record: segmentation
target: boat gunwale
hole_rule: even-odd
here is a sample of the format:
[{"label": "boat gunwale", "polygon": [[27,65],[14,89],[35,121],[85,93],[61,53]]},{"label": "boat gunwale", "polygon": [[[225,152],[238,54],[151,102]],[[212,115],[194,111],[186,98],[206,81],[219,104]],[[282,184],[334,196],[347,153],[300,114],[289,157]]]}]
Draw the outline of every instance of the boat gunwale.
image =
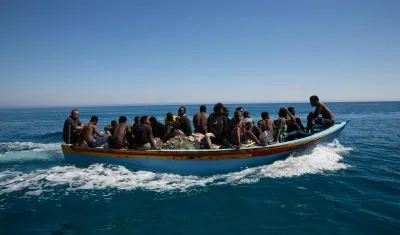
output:
[{"label": "boat gunwale", "polygon": [[[319,141],[319,140],[327,137],[339,130],[344,128],[351,120],[347,120],[342,122],[338,123],[331,127],[315,134],[307,137],[286,142],[279,143],[271,145],[263,146],[244,147],[239,149],[232,148],[226,149],[191,149],[187,150],[183,149],[173,149],[151,150],[117,149],[91,148],[78,146],[74,146],[70,144],[62,144],[62,149],[64,154],[64,147],[68,148],[77,153],[83,153],[87,152],[105,154],[139,154],[159,156],[166,154],[171,154],[175,153],[180,155],[185,154],[201,153],[202,154],[226,154],[237,153],[241,154],[252,153],[260,151],[270,150],[274,149],[300,145],[304,144],[308,145]],[[281,152],[285,152],[289,150],[284,150]]]}]

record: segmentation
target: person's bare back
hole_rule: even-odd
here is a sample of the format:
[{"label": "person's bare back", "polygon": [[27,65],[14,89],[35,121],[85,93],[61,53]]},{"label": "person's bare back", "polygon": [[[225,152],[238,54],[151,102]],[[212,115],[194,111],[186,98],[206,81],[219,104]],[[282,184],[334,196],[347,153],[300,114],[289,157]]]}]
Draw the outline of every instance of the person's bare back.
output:
[{"label": "person's bare back", "polygon": [[97,132],[94,130],[97,128],[95,124],[90,123],[86,126],[85,126],[82,132],[82,135],[85,141],[88,145],[91,145],[93,142],[94,138],[93,133]]},{"label": "person's bare back", "polygon": [[204,113],[197,113],[193,118],[193,122],[195,130],[193,131],[195,132],[204,134],[207,133],[208,118],[208,114]]},{"label": "person's bare back", "polygon": [[116,143],[117,142],[126,142],[126,135],[129,131],[129,125],[128,127],[127,123],[122,123],[117,126],[113,136]]},{"label": "person's bare back", "polygon": [[334,120],[334,116],[332,112],[323,102],[319,102],[319,106],[320,106],[319,108],[317,104],[317,106],[320,110],[320,115],[321,113],[322,118]]}]

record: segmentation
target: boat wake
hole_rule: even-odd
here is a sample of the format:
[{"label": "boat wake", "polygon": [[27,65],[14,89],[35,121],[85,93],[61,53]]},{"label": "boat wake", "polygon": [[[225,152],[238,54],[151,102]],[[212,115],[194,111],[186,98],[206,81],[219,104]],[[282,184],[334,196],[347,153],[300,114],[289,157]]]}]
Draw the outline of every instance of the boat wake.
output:
[{"label": "boat wake", "polygon": [[127,190],[134,190],[139,189],[157,192],[189,192],[193,190],[200,190],[210,186],[223,185],[230,185],[253,184],[265,178],[282,178],[295,177],[307,174],[319,174],[327,172],[332,172],[351,167],[341,162],[342,158],[341,154],[345,154],[353,149],[342,146],[336,139],[334,142],[324,145],[319,145],[309,152],[301,154],[300,156],[291,156],[283,160],[274,162],[273,164],[245,169],[241,171],[227,174],[222,174],[210,176],[200,176],[157,173],[146,171],[132,171],[122,166],[113,166],[101,164],[93,164],[86,168],[81,168],[73,166],[56,166],[46,169],[36,170],[28,173],[9,169],[4,171],[0,172],[0,195],[15,193],[19,192],[27,196],[38,196],[49,192],[53,192],[68,194],[68,192],[82,190],[102,190],[106,189]]},{"label": "boat wake", "polygon": [[29,142],[10,142],[6,143],[2,142],[4,143],[0,143],[0,163],[18,162],[34,160],[54,160],[54,156],[56,155],[57,159],[62,159],[61,143],[48,143],[48,144]]}]

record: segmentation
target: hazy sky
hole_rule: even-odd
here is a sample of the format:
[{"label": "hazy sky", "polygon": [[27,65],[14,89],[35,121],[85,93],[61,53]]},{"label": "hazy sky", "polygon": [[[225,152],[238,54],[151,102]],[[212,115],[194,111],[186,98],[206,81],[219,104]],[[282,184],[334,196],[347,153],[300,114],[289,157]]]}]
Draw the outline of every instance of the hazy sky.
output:
[{"label": "hazy sky", "polygon": [[190,0],[126,1],[74,0],[68,1],[40,0],[1,0],[0,7],[0,106],[95,105],[159,103],[179,103],[252,102],[307,101],[309,96],[315,94],[325,101],[340,100],[400,100],[400,1],[328,0],[324,1],[212,0],[194,1]]}]

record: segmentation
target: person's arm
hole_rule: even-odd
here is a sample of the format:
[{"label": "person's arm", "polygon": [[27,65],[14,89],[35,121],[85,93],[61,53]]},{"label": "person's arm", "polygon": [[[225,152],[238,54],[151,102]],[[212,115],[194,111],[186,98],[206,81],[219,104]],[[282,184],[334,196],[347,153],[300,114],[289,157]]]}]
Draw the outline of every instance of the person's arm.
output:
[{"label": "person's arm", "polygon": [[288,121],[291,123],[296,123],[296,120],[294,116],[289,112],[287,112],[289,117],[289,120],[285,120]]},{"label": "person's arm", "polygon": [[240,148],[242,144],[241,143],[240,135],[241,137],[240,129],[242,128],[242,124],[241,126],[242,122],[241,124],[240,122],[236,129],[237,140],[238,142],[237,148]]},{"label": "person's arm", "polygon": [[104,131],[111,131],[112,130],[112,126],[110,125],[108,125],[104,127]]},{"label": "person's arm", "polygon": [[217,136],[218,133],[217,132],[212,126],[213,125],[213,121],[216,119],[212,116],[209,116],[208,121],[208,131],[216,136]]},{"label": "person's arm", "polygon": [[71,125],[72,130],[83,130],[84,126],[84,125],[81,124],[79,120],[77,125],[77,123],[75,123],[71,118],[68,120],[70,127]]},{"label": "person's arm", "polygon": [[146,127],[146,129],[148,133],[147,133],[149,137],[150,144],[153,149],[158,149],[156,145],[156,142],[154,138],[153,137],[152,127],[150,126],[149,125],[147,129]]},{"label": "person's arm", "polygon": [[296,122],[300,127],[302,131],[305,131],[305,127],[304,127],[300,118],[298,116],[296,119]]},{"label": "person's arm", "polygon": [[105,135],[105,134],[100,132],[97,127],[98,126],[94,126],[94,130],[95,134],[96,134],[100,137],[106,136]]},{"label": "person's arm", "polygon": [[188,136],[192,135],[192,129],[191,125],[190,120],[186,115],[183,121],[186,127],[185,128],[185,135]]},{"label": "person's arm", "polygon": [[282,120],[281,118],[278,124],[278,127],[276,133],[274,142],[277,143],[279,143],[279,139],[281,130],[285,122],[285,121],[282,117]]},{"label": "person's arm", "polygon": [[204,133],[207,133],[208,131],[208,122],[207,124],[208,118],[205,120],[205,118],[201,118],[200,121],[200,126],[204,131]]}]

